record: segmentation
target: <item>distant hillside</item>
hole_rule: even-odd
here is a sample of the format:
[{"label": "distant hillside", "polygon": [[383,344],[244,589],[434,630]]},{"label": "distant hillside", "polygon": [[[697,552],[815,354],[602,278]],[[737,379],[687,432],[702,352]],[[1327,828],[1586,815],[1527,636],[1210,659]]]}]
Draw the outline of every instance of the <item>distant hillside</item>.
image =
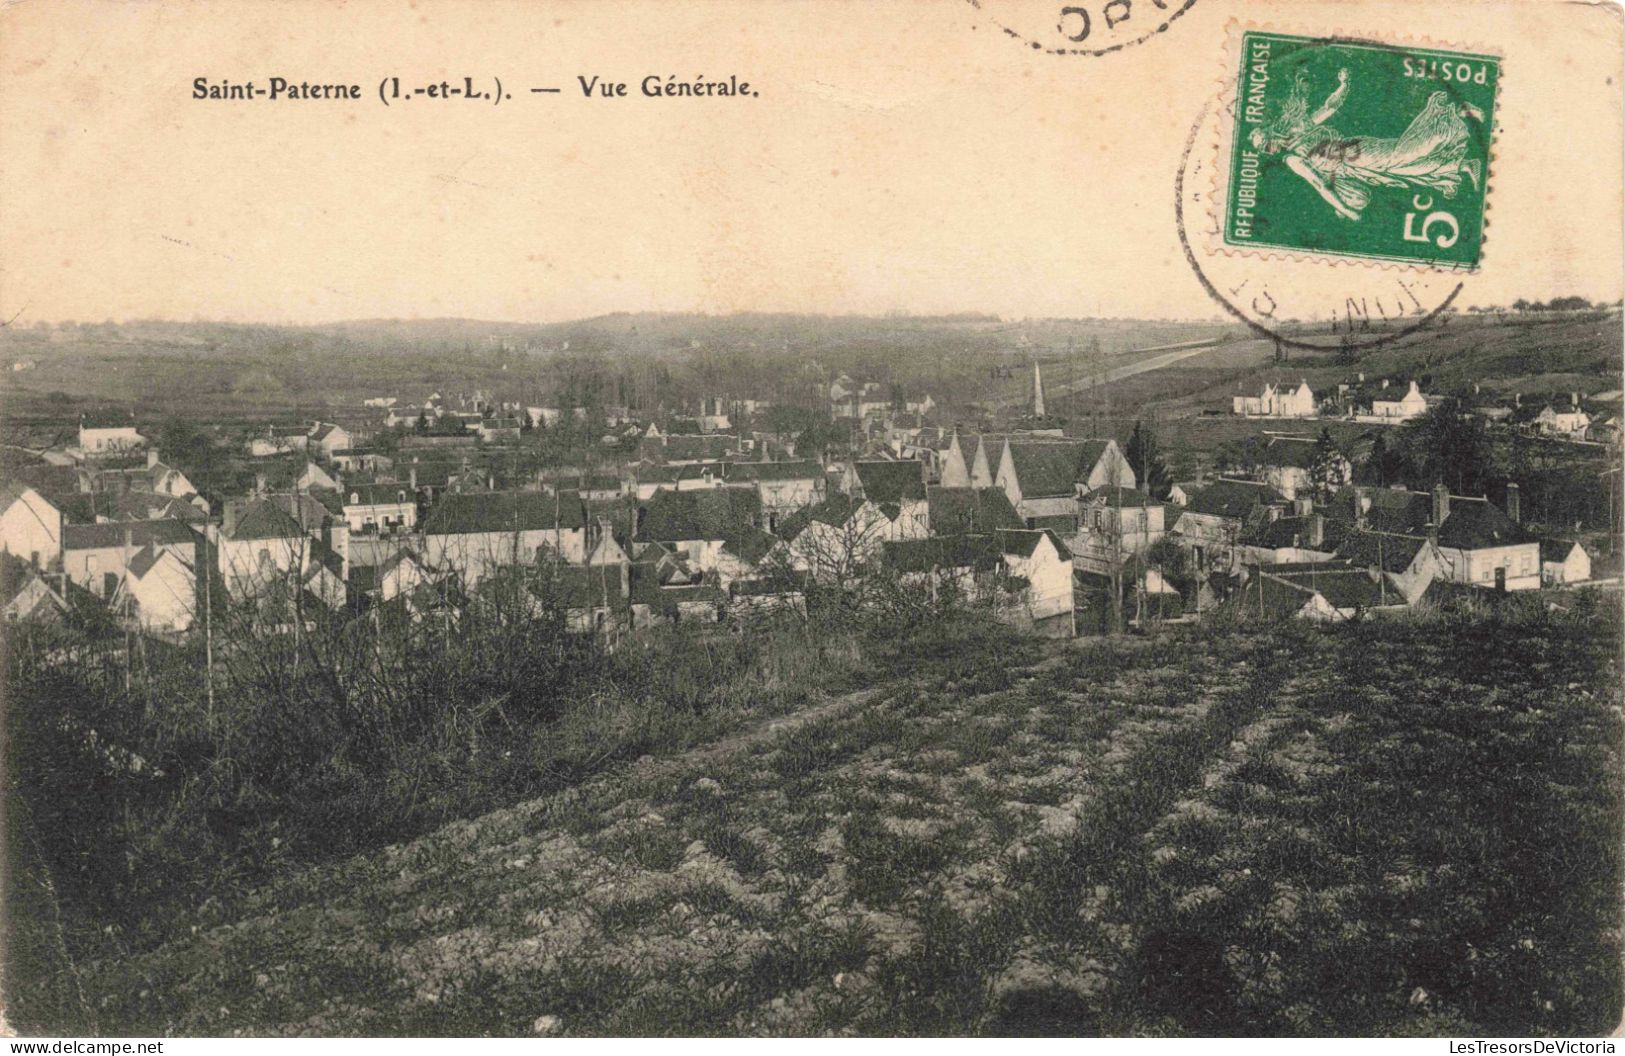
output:
[{"label": "distant hillside", "polygon": [[1621,313],[1612,311],[1453,316],[1441,326],[1429,328],[1359,354],[1354,362],[1343,362],[1333,353],[1313,354],[1289,348],[1285,362],[1277,363],[1273,344],[1265,340],[1233,341],[1173,365],[1092,390],[1066,405],[1075,413],[1128,413],[1133,407],[1162,416],[1229,410],[1232,394],[1256,394],[1267,381],[1305,379],[1319,392],[1363,374],[1372,379],[1417,380],[1430,394],[1469,391],[1474,384],[1494,394],[1572,391],[1595,393],[1623,387]]}]

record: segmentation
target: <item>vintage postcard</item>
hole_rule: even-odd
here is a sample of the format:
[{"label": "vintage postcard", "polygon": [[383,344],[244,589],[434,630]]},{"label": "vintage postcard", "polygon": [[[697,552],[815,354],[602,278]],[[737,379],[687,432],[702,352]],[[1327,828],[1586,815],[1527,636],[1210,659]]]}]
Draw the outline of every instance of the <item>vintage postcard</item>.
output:
[{"label": "vintage postcard", "polygon": [[367,0],[33,0],[0,4],[0,1024],[15,1052],[204,1052],[237,1038],[384,1038],[424,1051],[441,1038],[1056,1037],[1193,1039],[1428,1038],[1459,1052],[1613,1053],[1625,998],[1624,527],[1625,17],[1619,4],[1533,0]]}]

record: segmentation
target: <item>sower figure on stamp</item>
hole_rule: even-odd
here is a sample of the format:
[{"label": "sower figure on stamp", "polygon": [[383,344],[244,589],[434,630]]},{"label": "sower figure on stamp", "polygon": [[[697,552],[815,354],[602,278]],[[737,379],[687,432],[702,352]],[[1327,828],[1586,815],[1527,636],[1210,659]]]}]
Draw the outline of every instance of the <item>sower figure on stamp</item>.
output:
[{"label": "sower figure on stamp", "polygon": [[1350,86],[1347,68],[1338,72],[1338,86],[1313,114],[1307,108],[1307,79],[1301,74],[1275,122],[1251,132],[1251,145],[1262,154],[1284,154],[1285,165],[1307,182],[1342,217],[1358,222],[1373,186],[1394,187],[1419,186],[1439,191],[1447,198],[1454,197],[1464,173],[1476,189],[1482,178],[1480,159],[1464,160],[1471,134],[1465,118],[1482,122],[1485,116],[1478,108],[1466,103],[1452,103],[1446,91],[1433,91],[1423,109],[1399,137],[1345,136],[1326,124],[1344,102]]}]

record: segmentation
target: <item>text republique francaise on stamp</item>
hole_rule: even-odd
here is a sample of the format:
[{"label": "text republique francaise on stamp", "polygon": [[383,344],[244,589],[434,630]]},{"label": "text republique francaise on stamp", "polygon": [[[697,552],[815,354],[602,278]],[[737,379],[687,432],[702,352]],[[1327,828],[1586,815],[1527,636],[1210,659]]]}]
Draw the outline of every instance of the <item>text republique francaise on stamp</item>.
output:
[{"label": "text republique francaise on stamp", "polygon": [[1226,247],[1359,257],[1449,269],[1476,268],[1482,253],[1500,58],[1490,55],[1343,38],[1315,38],[1249,30],[1241,35],[1228,148],[1220,161],[1221,240]]}]

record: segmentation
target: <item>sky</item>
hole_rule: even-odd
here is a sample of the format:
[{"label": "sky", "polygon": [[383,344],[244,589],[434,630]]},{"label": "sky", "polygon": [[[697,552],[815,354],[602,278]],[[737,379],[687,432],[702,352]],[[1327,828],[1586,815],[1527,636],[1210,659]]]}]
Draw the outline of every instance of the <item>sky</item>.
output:
[{"label": "sky", "polygon": [[[1550,3],[1234,3],[1200,0],[1164,34],[1098,58],[1037,53],[998,29],[1013,16],[1042,26],[1052,5],[1024,0],[759,3],[288,1],[279,3],[66,0],[0,8],[0,320],[165,318],[300,323],[379,317],[460,317],[545,323],[618,311],[987,312],[1009,317],[1209,318],[1219,311],[1190,272],[1174,233],[1174,177],[1195,116],[1216,97],[1227,69],[1227,26],[1238,19],[1298,33],[1396,34],[1505,55],[1486,262],[1463,299],[1482,304],[1574,294],[1610,301],[1622,295],[1622,30],[1618,6]],[[271,78],[361,85],[360,100],[195,101],[194,78],[265,84]],[[497,105],[422,97],[384,107],[377,94],[386,76],[411,87],[467,77],[512,95]],[[638,85],[646,75],[746,79],[759,95],[727,99],[643,98]],[[627,83],[627,98],[584,98],[577,77]],[[1347,280],[1326,267],[1328,293]]]}]

